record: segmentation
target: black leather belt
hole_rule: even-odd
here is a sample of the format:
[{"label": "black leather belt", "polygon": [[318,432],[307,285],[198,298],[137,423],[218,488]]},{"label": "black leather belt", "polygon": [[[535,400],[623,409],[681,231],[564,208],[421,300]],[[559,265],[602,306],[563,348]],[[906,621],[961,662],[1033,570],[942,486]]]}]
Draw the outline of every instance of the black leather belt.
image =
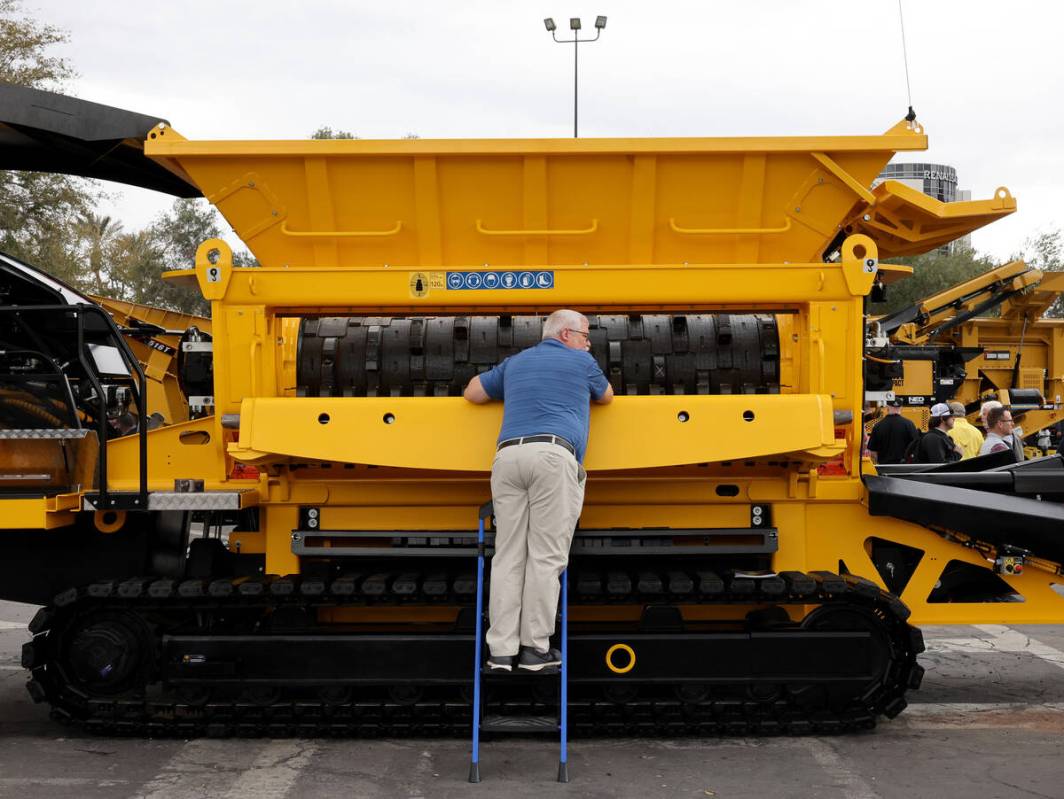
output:
[{"label": "black leather belt", "polygon": [[555,444],[565,449],[575,456],[576,455],[575,448],[569,441],[559,436],[543,434],[508,439],[498,443],[497,450],[510,446],[529,443],[550,443]]}]

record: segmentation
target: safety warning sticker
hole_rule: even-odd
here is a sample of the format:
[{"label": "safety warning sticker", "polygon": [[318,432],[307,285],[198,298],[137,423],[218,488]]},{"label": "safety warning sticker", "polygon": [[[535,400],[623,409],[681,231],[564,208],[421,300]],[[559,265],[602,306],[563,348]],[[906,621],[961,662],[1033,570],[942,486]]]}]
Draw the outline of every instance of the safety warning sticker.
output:
[{"label": "safety warning sticker", "polygon": [[550,289],[554,287],[554,271],[519,270],[517,271],[467,271],[446,273],[446,289],[451,290],[523,290]]},{"label": "safety warning sticker", "polygon": [[410,274],[409,283],[410,293],[412,297],[418,298],[427,296],[431,291],[446,288],[444,273],[440,272],[414,272]]}]

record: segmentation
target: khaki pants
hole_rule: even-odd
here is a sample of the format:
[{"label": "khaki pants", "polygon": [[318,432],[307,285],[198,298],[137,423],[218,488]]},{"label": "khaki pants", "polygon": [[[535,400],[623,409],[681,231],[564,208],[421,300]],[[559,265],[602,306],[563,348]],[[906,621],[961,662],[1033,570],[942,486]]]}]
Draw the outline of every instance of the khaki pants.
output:
[{"label": "khaki pants", "polygon": [[491,484],[496,527],[495,552],[492,560],[489,609],[490,627],[485,637],[491,654],[497,656],[515,656],[522,645],[541,651],[549,649],[549,638],[554,631],[559,593],[559,576],[566,566],[573,532],[582,508],[586,473],[569,451],[552,443],[528,443],[507,447],[498,451],[493,462]]}]

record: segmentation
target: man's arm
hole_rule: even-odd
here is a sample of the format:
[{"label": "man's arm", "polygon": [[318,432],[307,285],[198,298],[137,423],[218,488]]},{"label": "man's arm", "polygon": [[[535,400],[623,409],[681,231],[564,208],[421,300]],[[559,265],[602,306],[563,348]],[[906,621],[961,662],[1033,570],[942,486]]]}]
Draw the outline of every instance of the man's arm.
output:
[{"label": "man's arm", "polygon": [[941,437],[936,437],[936,445],[939,450],[939,454],[940,462],[949,463],[957,461],[961,459],[961,453],[957,446],[948,435]]},{"label": "man's arm", "polygon": [[590,353],[585,353],[588,370],[587,375],[591,401],[597,404],[604,405],[608,404],[612,401],[614,394],[612,386],[594,358]]},{"label": "man's arm", "polygon": [[604,405],[609,404],[614,397],[614,392],[611,384],[607,383],[607,387],[598,399],[592,398],[592,401],[597,404]]},{"label": "man's arm", "polygon": [[878,464],[879,460],[879,451],[884,443],[882,440],[882,430],[877,423],[872,429],[868,437],[866,445],[870,458],[874,464]]},{"label": "man's arm", "polygon": [[475,404],[484,404],[488,402],[492,399],[483,388],[479,375],[472,378],[462,394],[466,400]]}]

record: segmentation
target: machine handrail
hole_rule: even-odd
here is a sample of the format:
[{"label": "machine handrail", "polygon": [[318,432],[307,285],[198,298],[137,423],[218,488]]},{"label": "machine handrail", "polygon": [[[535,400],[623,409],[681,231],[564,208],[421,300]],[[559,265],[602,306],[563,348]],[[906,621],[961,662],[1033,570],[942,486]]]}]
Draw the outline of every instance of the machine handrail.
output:
[{"label": "machine handrail", "polygon": [[484,227],[481,219],[476,219],[476,229],[478,233],[489,236],[570,236],[589,235],[598,231],[598,218],[591,220],[590,226],[586,228],[574,229],[504,229],[492,230]]},{"label": "machine handrail", "polygon": [[670,217],[669,222],[671,230],[676,233],[686,235],[734,235],[757,234],[776,234],[788,232],[791,227],[791,218],[787,216],[783,225],[778,227],[752,228],[686,228],[678,225],[675,218]]},{"label": "machine handrail", "polygon": [[338,231],[299,231],[290,229],[286,220],[281,223],[281,233],[291,237],[304,237],[309,238],[313,237],[326,238],[360,238],[389,237],[398,234],[402,228],[402,220],[397,220],[392,228],[381,230],[360,230]]}]

